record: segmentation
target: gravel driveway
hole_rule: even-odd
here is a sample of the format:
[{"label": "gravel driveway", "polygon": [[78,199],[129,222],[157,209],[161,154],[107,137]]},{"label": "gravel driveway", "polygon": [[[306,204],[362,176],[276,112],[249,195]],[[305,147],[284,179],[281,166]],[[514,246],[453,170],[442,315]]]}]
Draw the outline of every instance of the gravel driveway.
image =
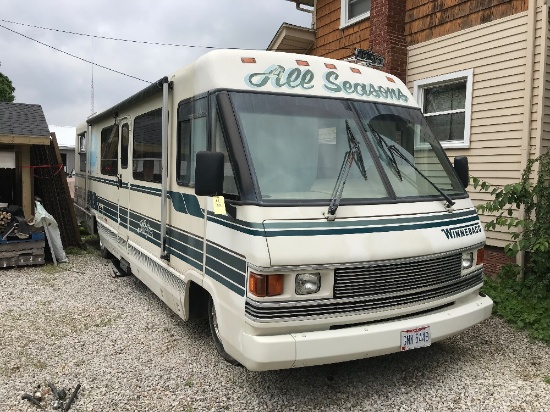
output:
[{"label": "gravel driveway", "polygon": [[[58,387],[73,388],[79,383],[83,386],[70,411],[337,411],[346,410],[369,411],[550,411],[550,384],[545,382],[550,376],[550,347],[529,341],[525,334],[511,329],[502,320],[493,317],[462,334],[424,349],[335,365],[269,372],[252,372],[225,363],[217,354],[205,321],[183,322],[134,277],[112,278],[105,260],[94,254],[69,256],[70,262],[62,265],[0,270],[0,411],[34,411],[39,410],[20,398],[22,394],[50,381]],[[45,408],[52,411],[49,397]]]}]

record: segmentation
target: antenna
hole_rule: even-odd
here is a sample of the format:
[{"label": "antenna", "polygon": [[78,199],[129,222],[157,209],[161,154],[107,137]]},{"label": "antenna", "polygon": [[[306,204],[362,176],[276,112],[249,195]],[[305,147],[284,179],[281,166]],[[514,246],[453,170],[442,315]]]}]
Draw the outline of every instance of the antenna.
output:
[{"label": "antenna", "polygon": [[93,36],[92,38],[92,56],[91,75],[91,113],[93,116],[94,112],[94,51]]}]

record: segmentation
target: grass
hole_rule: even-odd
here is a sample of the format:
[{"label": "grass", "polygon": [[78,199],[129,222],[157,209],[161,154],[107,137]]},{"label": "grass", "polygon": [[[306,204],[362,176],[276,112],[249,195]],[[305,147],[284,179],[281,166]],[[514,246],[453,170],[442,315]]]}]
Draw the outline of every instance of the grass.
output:
[{"label": "grass", "polygon": [[121,318],[121,315],[114,315],[116,316],[102,318],[97,322],[93,325],[96,327],[108,327],[110,326],[119,319]]},{"label": "grass", "polygon": [[40,271],[43,273],[48,274],[55,274],[63,272],[65,269],[59,265],[55,265],[52,263],[50,264],[46,264],[40,267]]},{"label": "grass", "polygon": [[528,280],[521,282],[516,281],[515,272],[504,269],[502,273],[495,279],[487,278],[482,291],[492,298],[494,302],[493,312],[503,318],[513,326],[521,330],[525,330],[532,339],[543,342],[550,345],[550,287],[539,282],[535,282]]},{"label": "grass", "polygon": [[545,376],[543,379],[544,382],[550,385],[550,376]]},{"label": "grass", "polygon": [[80,247],[71,246],[65,249],[65,253],[68,255],[83,255],[88,253],[89,252],[85,249]]}]

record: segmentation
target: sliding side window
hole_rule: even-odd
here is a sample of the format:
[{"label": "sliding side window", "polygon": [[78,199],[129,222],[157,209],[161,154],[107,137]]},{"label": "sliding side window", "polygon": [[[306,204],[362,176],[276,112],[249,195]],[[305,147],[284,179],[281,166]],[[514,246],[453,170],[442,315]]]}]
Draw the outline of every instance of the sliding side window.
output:
[{"label": "sliding side window", "polygon": [[82,172],[86,172],[87,157],[86,148],[86,132],[83,133],[78,135],[78,144],[79,164],[80,162],[79,171]]},{"label": "sliding side window", "polygon": [[118,144],[119,136],[118,125],[115,125],[103,128],[101,132],[101,174],[112,176],[116,176],[118,172]]},{"label": "sliding side window", "polygon": [[129,125],[130,124],[126,123],[122,125],[121,130],[121,168],[123,169],[127,169],[128,167],[128,160],[129,138]]},{"label": "sliding side window", "polygon": [[162,151],[162,109],[160,108],[136,117],[134,121],[133,142],[133,178],[137,180],[160,183],[162,179],[161,169]]},{"label": "sliding side window", "polygon": [[207,122],[208,104],[206,96],[193,100],[188,100],[180,103],[178,109],[178,156],[176,168],[178,183],[182,185],[193,186],[195,181],[195,172],[196,152],[207,150]]}]

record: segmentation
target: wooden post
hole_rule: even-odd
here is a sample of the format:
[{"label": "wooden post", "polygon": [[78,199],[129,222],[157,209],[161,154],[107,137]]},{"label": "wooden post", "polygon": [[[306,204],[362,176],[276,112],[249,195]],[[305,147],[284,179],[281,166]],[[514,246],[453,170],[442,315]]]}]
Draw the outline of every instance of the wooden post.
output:
[{"label": "wooden post", "polygon": [[[74,207],[74,202],[71,196],[67,181],[66,174],[61,170],[62,181],[63,183],[63,188],[65,192],[65,196],[68,202],[69,209],[69,213],[72,221],[75,234],[75,238],[80,244],[80,233],[79,226],[77,222],[76,215]],[[60,165],[62,164],[62,160],[57,141],[55,131],[50,133],[53,145],[55,156],[58,163]]]},{"label": "wooden post", "polygon": [[30,156],[30,145],[22,145],[21,148],[21,181],[22,187],[21,198],[21,206],[24,212],[25,219],[29,219],[33,214],[33,196],[33,187],[32,170],[30,167],[31,163]]}]

